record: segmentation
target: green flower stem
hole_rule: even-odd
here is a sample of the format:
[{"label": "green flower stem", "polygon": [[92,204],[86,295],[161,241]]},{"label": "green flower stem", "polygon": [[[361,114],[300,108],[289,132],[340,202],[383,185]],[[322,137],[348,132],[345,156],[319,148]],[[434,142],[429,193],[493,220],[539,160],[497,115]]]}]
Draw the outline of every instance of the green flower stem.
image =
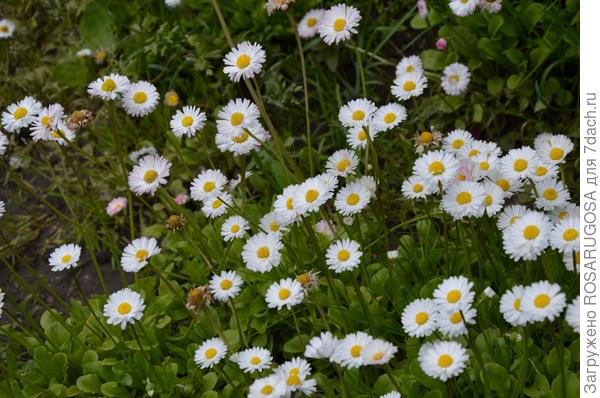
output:
[{"label": "green flower stem", "polygon": [[[438,212],[430,214],[419,216],[396,225],[388,230],[388,234],[389,234],[409,225],[416,223],[419,221],[435,216],[438,216],[444,214],[443,212]],[[378,237],[373,241],[368,244],[365,248],[366,251],[372,247],[382,239],[384,239],[384,235]]]},{"label": "green flower stem", "polygon": [[357,50],[357,46],[355,42],[351,39],[352,46],[356,54],[358,67],[359,69],[359,74],[362,90],[363,98],[368,98],[367,94],[366,83],[365,75],[361,57],[361,52]]},{"label": "green flower stem", "polygon": [[389,364],[390,363],[387,363],[383,365],[384,369],[391,381],[394,386],[398,392],[401,392],[401,389],[395,377],[392,372],[392,370]]},{"label": "green flower stem", "polygon": [[367,320],[369,330],[372,331],[373,323],[371,317],[370,311],[364,297],[356,276],[356,272],[352,271],[352,279],[354,287],[364,314]]},{"label": "green flower stem", "polygon": [[523,352],[521,360],[520,372],[519,377],[517,381],[516,386],[514,393],[511,394],[511,398],[516,398],[521,394],[526,380],[529,367],[529,355],[528,351],[529,337],[530,332],[527,324],[524,327],[524,332],[522,342],[523,348]]},{"label": "green flower stem", "polygon": [[303,346],[305,345],[301,332],[299,325],[299,322],[296,315],[295,310],[296,309],[291,308],[290,311],[292,315],[296,330],[298,337],[300,341],[301,346]]},{"label": "green flower stem", "polygon": [[240,323],[236,308],[232,300],[228,298],[228,303],[232,311],[232,315],[235,322],[237,326],[240,339],[244,348],[248,348],[248,341],[242,329],[241,323]]},{"label": "green flower stem", "polygon": [[[157,381],[162,390],[164,391],[164,387],[162,383],[162,380],[157,373],[152,364],[151,359],[149,354],[143,347],[139,337],[135,329],[136,324],[131,324],[131,330],[134,337],[147,362],[150,371]],[[137,324],[143,332],[143,327],[139,321],[137,321]]]},{"label": "green flower stem", "polygon": [[460,310],[461,319],[467,331],[466,337],[469,345],[473,352],[477,362],[480,368],[482,376],[484,388],[484,395],[486,398],[490,398],[492,397],[488,379],[487,375],[481,354],[475,343],[471,335],[471,330],[465,320],[462,310]]},{"label": "green flower stem", "polygon": [[563,323],[559,321],[559,335],[557,336],[555,332],[553,327],[554,325],[550,322],[548,322],[548,328],[552,337],[554,341],[554,345],[557,346],[560,369],[561,391],[561,398],[567,398],[566,387],[566,370],[564,356],[563,333]]}]

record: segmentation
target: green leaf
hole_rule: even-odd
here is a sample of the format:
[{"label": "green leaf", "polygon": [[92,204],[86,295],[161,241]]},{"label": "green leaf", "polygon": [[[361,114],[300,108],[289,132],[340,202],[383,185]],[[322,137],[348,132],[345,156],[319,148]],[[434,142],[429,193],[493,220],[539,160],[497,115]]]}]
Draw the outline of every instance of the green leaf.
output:
[{"label": "green leaf", "polygon": [[96,2],[91,2],[86,7],[80,21],[80,34],[84,44],[88,47],[94,49],[106,49],[112,51],[116,48],[116,41],[113,33],[114,23],[114,18],[108,9],[102,5]]},{"label": "green leaf", "polygon": [[504,81],[501,77],[495,76],[490,78],[487,81],[487,89],[490,94],[494,96],[496,96],[500,94],[501,93],[504,86]]},{"label": "green leaf", "polygon": [[[552,377],[556,377],[560,374],[561,364],[558,348],[554,347],[549,353],[544,360],[544,363],[548,371]],[[563,358],[564,368],[567,370],[570,362],[570,351],[563,348]]]},{"label": "green leaf", "polygon": [[[287,341],[284,345],[283,348],[284,352],[291,353],[296,353],[303,352],[305,348],[305,344],[302,344],[300,339],[299,336],[295,336]],[[306,335],[302,335],[303,339],[304,342],[309,341],[307,340],[311,337]]]},{"label": "green leaf", "polygon": [[77,387],[82,391],[88,393],[99,393],[102,383],[98,376],[92,374],[88,374],[79,377],[76,382]]},{"label": "green leaf", "polygon": [[544,375],[537,373],[535,373],[534,377],[534,381],[532,385],[523,389],[523,392],[529,397],[535,398],[539,398],[543,397],[547,395],[550,389],[550,385],[548,381]]},{"label": "green leaf", "polygon": [[112,381],[102,384],[100,389],[102,394],[109,397],[128,397],[130,396],[124,387],[123,387],[117,382]]},{"label": "green leaf", "polygon": [[444,69],[447,64],[447,56],[445,52],[440,51],[436,50],[429,49],[421,52],[421,57],[423,61],[424,68],[428,70],[440,70]]},{"label": "green leaf", "polygon": [[490,388],[498,392],[500,396],[506,396],[510,389],[510,383],[509,376],[507,370],[503,367],[497,364],[492,362],[484,363],[484,367],[488,381],[489,379]]}]

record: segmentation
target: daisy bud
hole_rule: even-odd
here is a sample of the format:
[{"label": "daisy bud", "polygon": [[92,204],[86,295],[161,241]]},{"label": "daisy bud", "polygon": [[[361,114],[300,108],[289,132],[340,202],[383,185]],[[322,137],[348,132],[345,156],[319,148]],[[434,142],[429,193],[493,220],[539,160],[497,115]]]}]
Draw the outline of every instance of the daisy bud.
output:
[{"label": "daisy bud", "polygon": [[439,50],[445,50],[447,46],[447,41],[443,38],[439,38],[436,42],[436,48]]}]

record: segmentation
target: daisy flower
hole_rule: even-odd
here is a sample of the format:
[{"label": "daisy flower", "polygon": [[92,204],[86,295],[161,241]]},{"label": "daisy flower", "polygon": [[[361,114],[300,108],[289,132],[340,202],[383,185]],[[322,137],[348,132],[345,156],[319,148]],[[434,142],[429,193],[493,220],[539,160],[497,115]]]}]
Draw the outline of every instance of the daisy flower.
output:
[{"label": "daisy flower", "polygon": [[75,133],[65,125],[65,124],[62,120],[57,123],[56,127],[49,132],[48,140],[56,142],[60,145],[67,145],[67,143],[75,140]]},{"label": "daisy flower", "polygon": [[[471,73],[466,65],[459,63],[454,63],[445,67],[441,79],[441,85],[445,93],[452,96],[462,95],[466,91],[471,79]],[[472,2],[477,0],[466,0]],[[458,0],[459,2],[464,0]]]},{"label": "daisy flower", "polygon": [[472,324],[475,322],[476,310],[472,307],[465,305],[461,305],[451,310],[443,310],[437,315],[436,322],[439,331],[445,335],[450,337],[454,337],[467,334],[467,328],[465,324]]},{"label": "daisy flower", "polygon": [[568,271],[575,272],[579,273],[580,259],[580,250],[576,250],[573,252],[565,252],[563,255],[563,262],[565,266],[565,267]]},{"label": "daisy flower", "polygon": [[579,249],[580,241],[580,235],[579,230],[580,222],[580,218],[567,218],[559,221],[554,227],[550,236],[550,245],[562,253],[571,253],[574,251]]},{"label": "daisy flower", "polygon": [[572,303],[567,306],[566,314],[565,319],[569,325],[573,328],[576,333],[580,334],[580,296],[577,296]]},{"label": "daisy flower", "polygon": [[535,201],[536,207],[548,211],[555,209],[553,208],[564,206],[570,199],[570,194],[561,181],[552,178],[548,178],[535,183],[535,190],[531,195],[536,199]]},{"label": "daisy flower", "polygon": [[524,312],[532,322],[547,320],[552,321],[562,313],[566,305],[566,298],[559,285],[551,283],[547,281],[538,281],[527,287],[525,287],[521,304]]},{"label": "daisy flower", "polygon": [[524,287],[520,285],[516,285],[504,293],[500,300],[500,311],[507,322],[514,326],[520,326],[524,325],[528,322],[529,318],[523,311],[521,307],[524,291]]},{"label": "daisy flower", "polygon": [[106,211],[107,215],[112,216],[116,215],[117,214],[123,210],[127,205],[127,198],[123,197],[116,197],[118,198],[114,198],[107,204]]},{"label": "daisy flower", "polygon": [[480,0],[450,0],[449,5],[450,8],[455,15],[463,17],[473,14]]},{"label": "daisy flower", "polygon": [[497,170],[493,170],[488,174],[487,178],[488,178],[502,189],[506,199],[512,196],[516,193],[521,191],[523,187],[523,182],[519,179],[505,176],[499,169]]},{"label": "daisy flower", "polygon": [[414,140],[415,152],[420,155],[420,154],[424,153],[426,149],[430,149],[439,148],[442,142],[442,133],[432,128],[432,131],[423,131],[415,134]]},{"label": "daisy flower", "polygon": [[555,135],[549,132],[543,132],[539,134],[534,138],[534,147],[537,151],[543,145],[550,143],[551,138]]},{"label": "daisy flower", "polygon": [[254,235],[247,240],[242,251],[242,258],[247,268],[253,271],[264,273],[279,265],[281,258],[280,250],[284,247],[280,240],[280,236],[276,234],[268,234],[260,232]]},{"label": "daisy flower", "polygon": [[459,164],[454,155],[441,150],[436,151],[431,151],[423,155],[416,160],[413,169],[415,173],[435,186],[440,182],[444,184],[452,180],[458,170]]},{"label": "daisy flower", "polygon": [[284,307],[291,310],[291,307],[301,303],[304,297],[304,291],[302,285],[297,281],[290,278],[287,278],[271,284],[266,293],[265,299],[269,308],[276,308],[280,310]]},{"label": "daisy flower", "polygon": [[356,8],[343,4],[339,4],[332,7],[324,13],[318,26],[318,32],[325,43],[329,45],[338,43],[349,39],[352,35],[357,33],[357,29],[361,18],[360,12]]},{"label": "daisy flower", "polygon": [[443,149],[449,152],[454,152],[452,153],[458,154],[465,145],[475,141],[470,132],[460,129],[456,129],[449,133],[443,140]]},{"label": "daisy flower", "polygon": [[249,228],[248,222],[241,216],[236,215],[230,217],[226,219],[221,228],[221,235],[226,242],[236,239],[243,238],[244,234]]},{"label": "daisy flower", "polygon": [[531,147],[524,147],[510,150],[501,160],[500,167],[500,174],[506,176],[503,178],[512,179],[524,179],[532,176],[534,173],[539,161],[537,154]]},{"label": "daisy flower", "polygon": [[223,134],[238,137],[244,132],[244,129],[257,123],[260,115],[259,109],[254,103],[247,99],[238,98],[234,100],[230,100],[227,105],[220,109],[217,115],[217,131]]},{"label": "daisy flower", "polygon": [[7,132],[16,132],[21,128],[29,126],[35,119],[42,107],[41,103],[32,97],[28,96],[21,100],[8,106],[5,112],[2,113],[2,125]]},{"label": "daisy flower", "polygon": [[462,373],[469,358],[466,350],[458,342],[452,341],[436,341],[432,343],[427,343],[422,346],[419,351],[418,358],[422,370],[428,375],[445,382],[450,378],[457,376]]},{"label": "daisy flower", "polygon": [[10,142],[7,136],[4,134],[0,132],[0,156],[4,155],[6,151],[6,149]]},{"label": "daisy flower", "polygon": [[145,155],[138,163],[129,174],[128,181],[130,189],[138,196],[148,192],[152,197],[160,185],[166,184],[171,164],[168,160],[161,156],[157,155]]},{"label": "daisy flower", "polygon": [[377,133],[375,130],[371,129],[361,126],[356,126],[348,129],[346,137],[349,146],[355,149],[361,148],[365,148],[368,141],[369,136],[372,142],[375,138]]},{"label": "daisy flower", "polygon": [[406,74],[398,75],[395,79],[391,88],[392,94],[399,100],[407,100],[413,97],[420,96],[428,85],[427,79],[424,75],[416,73],[408,73]]},{"label": "daisy flower", "polygon": [[92,97],[98,97],[106,101],[115,100],[125,93],[130,87],[130,80],[125,76],[114,74],[107,75],[97,79],[89,84],[87,90],[88,94]]},{"label": "daisy flower", "polygon": [[164,0],[166,6],[172,8],[176,7],[180,5],[182,0]]},{"label": "daisy flower", "polygon": [[337,273],[352,270],[360,265],[360,260],[363,253],[360,251],[360,247],[358,243],[352,240],[345,238],[332,243],[328,248],[326,254],[326,263],[330,269]]},{"label": "daisy flower", "polygon": [[273,211],[266,214],[262,217],[259,223],[259,228],[263,231],[267,233],[274,233],[272,234],[287,232],[287,222],[277,213]]},{"label": "daisy flower", "polygon": [[225,192],[220,192],[217,196],[206,198],[203,202],[202,211],[206,217],[211,218],[216,218],[227,213],[233,202],[233,198],[229,193]]},{"label": "daisy flower", "polygon": [[370,343],[365,346],[361,353],[364,365],[380,365],[388,363],[398,351],[397,347],[390,343],[384,340],[380,339],[373,339]]},{"label": "daisy flower", "polygon": [[329,358],[333,353],[339,343],[339,339],[332,334],[333,333],[326,331],[328,332],[323,332],[318,336],[311,338],[305,348],[304,355],[305,357],[310,358],[320,359]]},{"label": "daisy flower", "polygon": [[266,54],[261,45],[257,43],[252,43],[248,41],[245,41],[240,43],[229,52],[225,56],[223,61],[225,65],[223,70],[232,82],[239,82],[242,77],[247,78],[252,78],[256,75],[261,72],[263,63],[265,62]]},{"label": "daisy flower", "polygon": [[401,398],[401,394],[400,393],[396,391],[392,391],[392,392],[382,395],[378,398]]},{"label": "daisy flower", "polygon": [[479,0],[478,6],[479,6],[481,10],[489,13],[494,14],[498,12],[502,9],[502,0]]},{"label": "daisy flower", "polygon": [[164,98],[164,104],[169,107],[177,107],[179,104],[180,100],[179,96],[177,92],[173,90],[170,90],[165,93]]},{"label": "daisy flower", "polygon": [[344,127],[368,126],[368,125],[373,113],[378,109],[373,102],[364,98],[352,100],[340,108],[338,118]]},{"label": "daisy flower", "polygon": [[401,188],[403,196],[409,199],[419,199],[426,198],[430,194],[437,191],[437,187],[433,186],[429,181],[417,175],[414,175],[403,181]]},{"label": "daisy flower", "polygon": [[559,169],[557,164],[548,163],[541,161],[537,165],[531,177],[532,180],[537,182],[542,180],[551,178],[556,179],[559,177]]},{"label": "daisy flower", "polygon": [[64,117],[64,108],[59,104],[52,104],[47,107],[42,108],[32,126],[30,135],[34,141],[43,140],[48,140],[51,132]]},{"label": "daisy flower", "polygon": [[160,248],[156,239],[152,238],[143,237],[134,240],[124,248],[121,258],[121,266],[125,272],[136,272],[142,269],[146,265],[148,264],[149,258],[156,254],[160,254]]},{"label": "daisy flower", "polygon": [[236,297],[239,293],[243,284],[242,278],[234,271],[224,271],[217,275],[213,275],[209,283],[210,290],[214,298],[219,301],[225,302]]},{"label": "daisy flower", "polygon": [[562,206],[553,209],[552,214],[551,214],[553,218],[557,223],[559,220],[563,220],[567,218],[580,218],[580,207],[574,203],[568,202]]},{"label": "daisy flower", "polygon": [[145,306],[144,301],[140,294],[128,288],[125,288],[111,294],[103,308],[103,313],[106,318],[107,316],[107,323],[111,325],[120,325],[123,331],[129,322],[132,324],[137,320],[141,320]]},{"label": "daisy flower", "polygon": [[261,371],[269,368],[273,359],[269,350],[261,347],[252,347],[245,350],[237,352],[231,355],[229,359],[237,364],[240,368],[240,369],[246,373],[251,373],[255,371]]},{"label": "daisy flower", "polygon": [[207,169],[198,174],[192,182],[190,189],[190,194],[193,200],[202,201],[214,197],[222,193],[224,188],[228,182],[227,178],[219,169]]},{"label": "daisy flower", "polygon": [[519,219],[523,217],[529,211],[526,207],[522,205],[511,205],[505,207],[498,217],[497,225],[499,230],[504,230],[513,224]]},{"label": "daisy flower", "polygon": [[79,245],[73,244],[64,244],[54,250],[51,254],[49,258],[49,263],[52,271],[60,271],[76,267],[79,260],[81,253],[81,249]]},{"label": "daisy flower", "polygon": [[146,116],[154,110],[160,97],[154,85],[146,81],[138,81],[138,82],[131,84],[123,94],[123,106],[125,110],[130,116],[137,117]]},{"label": "daisy flower", "polygon": [[297,187],[293,199],[294,206],[297,210],[298,214],[302,215],[312,212],[318,211],[321,206],[333,196],[333,190],[335,186],[330,186],[328,182],[323,176],[319,175],[308,179]]},{"label": "daisy flower", "polygon": [[129,154],[129,158],[132,162],[136,162],[141,158],[147,155],[156,155],[157,153],[156,149],[154,147],[150,146],[146,146],[138,150],[134,151],[133,151]]},{"label": "daisy flower", "polygon": [[341,340],[331,356],[331,361],[339,364],[349,369],[361,367],[365,364],[363,359],[362,352],[373,340],[373,338],[364,332],[358,332],[356,333],[348,334]]},{"label": "daisy flower", "polygon": [[326,166],[327,173],[336,176],[346,177],[354,173],[359,161],[357,155],[352,151],[343,149],[335,152],[331,155],[327,161]]},{"label": "daisy flower", "polygon": [[310,396],[316,392],[316,380],[307,378],[311,375],[311,368],[309,364],[305,359],[297,357],[285,362],[276,369],[275,373],[284,383],[287,390],[286,394],[290,394],[296,391],[305,395]]},{"label": "daisy flower", "polygon": [[533,211],[528,211],[522,217],[518,219],[510,226],[503,230],[503,244],[505,252],[515,261],[524,260],[533,260],[548,247],[552,228],[552,224],[548,216],[541,212]]},{"label": "daisy flower", "polygon": [[484,202],[485,208],[485,214],[490,217],[495,215],[502,210],[505,200],[504,191],[500,187],[493,183],[489,181],[485,181],[482,186],[485,194]]},{"label": "daisy flower", "polygon": [[212,368],[216,364],[217,364],[226,356],[228,348],[222,339],[216,337],[204,341],[194,353],[194,361],[201,369]]},{"label": "daisy flower", "polygon": [[424,70],[422,61],[420,57],[416,55],[412,55],[407,57],[403,57],[396,67],[396,76],[404,74],[414,73],[419,74],[423,74]]},{"label": "daisy flower", "polygon": [[398,125],[407,118],[407,111],[403,106],[397,103],[390,103],[377,109],[374,113],[371,120],[371,129],[378,133],[379,132],[390,130]]},{"label": "daisy flower", "polygon": [[298,33],[301,38],[311,38],[315,36],[318,32],[319,24],[322,18],[325,11],[324,9],[313,9],[308,11],[299,23],[297,27]]},{"label": "daisy flower", "polygon": [[404,308],[401,318],[403,329],[410,337],[425,337],[430,335],[436,330],[437,305],[432,299],[416,299]]},{"label": "daisy flower", "polygon": [[1,19],[0,22],[0,39],[7,39],[12,37],[15,29],[15,25],[11,20],[5,19]]},{"label": "daisy flower", "polygon": [[296,185],[291,185],[283,189],[282,194],[277,195],[273,205],[274,211],[286,224],[290,224],[298,219],[298,210],[297,205],[294,200],[298,186]]},{"label": "daisy flower", "polygon": [[191,106],[184,106],[182,110],[178,110],[172,118],[170,122],[170,126],[173,133],[176,137],[186,136],[190,137],[195,136],[197,132],[203,128],[206,120],[206,114],[197,107]]},{"label": "daisy flower", "polygon": [[334,204],[337,212],[344,216],[350,216],[361,212],[369,203],[373,195],[371,191],[363,184],[358,181],[356,181],[349,184],[345,187],[339,190],[335,198]]},{"label": "daisy flower", "polygon": [[450,186],[445,193],[442,198],[440,205],[443,210],[451,215],[455,220],[459,220],[465,217],[480,217],[485,210],[485,203],[486,195],[483,186],[477,182],[465,181],[460,181]]},{"label": "daisy flower", "polygon": [[287,390],[285,386],[284,381],[276,375],[272,375],[267,377],[256,379],[252,383],[249,388],[248,398],[276,398],[285,396]]},{"label": "daisy flower", "polygon": [[218,133],[215,137],[215,143],[221,152],[232,152],[234,156],[245,155],[254,150],[257,150],[261,147],[262,143],[270,139],[269,133],[258,123],[247,127],[243,131],[239,136],[229,135]]},{"label": "daisy flower", "polygon": [[538,143],[535,147],[539,157],[544,161],[555,164],[563,163],[566,157],[574,148],[572,141],[564,135],[551,135],[549,139],[538,141]]},{"label": "daisy flower", "polygon": [[319,233],[325,236],[330,240],[332,240],[336,235],[336,227],[334,223],[332,221],[331,225],[328,221],[324,220],[319,220],[314,226],[314,230]]},{"label": "daisy flower", "polygon": [[275,11],[279,10],[284,11],[288,9],[289,5],[295,1],[296,0],[267,0],[266,8],[269,16],[273,14]]},{"label": "daisy flower", "polygon": [[473,283],[463,276],[453,276],[446,279],[438,285],[433,294],[435,303],[443,309],[450,311],[459,308],[463,308],[470,305],[474,298],[474,294],[472,290]]}]

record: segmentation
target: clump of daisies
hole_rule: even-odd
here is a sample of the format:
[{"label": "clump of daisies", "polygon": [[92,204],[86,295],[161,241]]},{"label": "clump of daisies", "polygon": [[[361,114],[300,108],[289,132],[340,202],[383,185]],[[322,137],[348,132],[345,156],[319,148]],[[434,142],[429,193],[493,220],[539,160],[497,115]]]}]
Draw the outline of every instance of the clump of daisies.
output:
[{"label": "clump of daisies", "polygon": [[229,101],[227,105],[220,109],[217,115],[217,133],[215,137],[215,142],[218,148],[223,152],[230,152],[236,156],[245,155],[260,148],[262,144],[270,139],[270,135],[261,124],[259,118],[260,114],[259,109],[254,103],[246,99],[239,98]]},{"label": "clump of daisies", "polygon": [[425,75],[422,60],[416,55],[405,57],[397,64],[395,78],[391,88],[391,92],[398,100],[403,101],[407,100],[411,98],[420,96],[428,85],[428,81]]},{"label": "clump of daisies", "polygon": [[500,311],[507,322],[514,326],[521,326],[529,323],[545,321],[545,320],[552,321],[558,317],[566,307],[566,297],[559,285],[548,281],[540,281],[527,286],[516,285],[504,293],[500,301]]},{"label": "clump of daisies", "polygon": [[88,86],[88,94],[93,97],[97,97],[105,101],[113,101],[118,100],[122,107],[130,116],[137,117],[143,117],[153,112],[159,102],[160,96],[155,86],[147,81],[140,81],[133,83],[125,76],[113,73],[99,78],[92,82]]}]

